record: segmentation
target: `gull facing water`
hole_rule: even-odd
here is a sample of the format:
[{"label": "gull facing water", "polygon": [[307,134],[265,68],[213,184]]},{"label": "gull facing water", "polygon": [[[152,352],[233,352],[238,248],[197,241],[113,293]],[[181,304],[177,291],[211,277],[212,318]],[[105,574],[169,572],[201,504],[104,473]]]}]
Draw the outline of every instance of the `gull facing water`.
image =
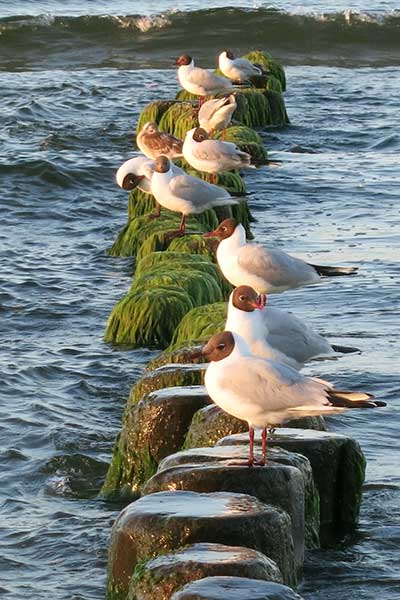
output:
[{"label": "gull facing water", "polygon": [[164,156],[159,156],[156,161],[154,172],[151,181],[151,186],[152,192],[157,202],[162,206],[172,211],[182,213],[182,218],[179,230],[175,233],[179,235],[184,233],[185,229],[185,223],[187,215],[201,213],[210,208],[217,206],[235,205],[239,202],[231,197],[227,191],[220,187],[206,182],[196,177],[191,176],[185,173],[176,175],[171,167],[171,163],[168,158]]},{"label": "gull facing water", "polygon": [[[208,393],[213,401],[226,412],[237,418],[248,422],[250,443],[248,465],[256,464],[265,465],[267,446],[267,427],[279,425],[288,420],[305,416],[336,414],[352,408],[375,408],[379,406],[386,406],[384,402],[374,401],[372,395],[367,393],[337,390],[332,384],[322,380],[304,376],[290,366],[274,361],[253,356],[249,348],[241,336],[228,330],[213,336],[203,348],[201,354],[210,362],[205,375],[205,385]],[[262,427],[262,460],[256,463],[254,459],[254,427]]]},{"label": "gull facing water", "polygon": [[353,348],[342,346],[333,346],[323,337],[302,321],[291,314],[279,309],[272,307],[265,309],[266,301],[266,296],[257,294],[254,289],[242,284],[231,293],[229,300],[227,320],[224,328],[241,336],[249,347],[251,352],[255,356],[287,364],[299,371],[307,361],[319,356],[331,357],[339,353],[348,353],[359,352],[358,348]]},{"label": "gull facing water", "polygon": [[182,155],[182,149],[183,141],[168,133],[159,131],[158,126],[155,122],[146,122],[136,137],[136,141],[137,145],[143,154],[152,159],[156,159],[158,156],[163,155],[171,159],[181,157]]},{"label": "gull facing water", "polygon": [[223,221],[215,231],[204,234],[205,237],[216,236],[220,241],[217,251],[217,260],[223,274],[227,280],[235,286],[248,285],[255,289],[258,293],[278,293],[289,289],[320,282],[322,276],[333,276],[354,275],[357,271],[356,267],[337,267],[313,265],[292,256],[279,249],[273,248],[266,248],[260,245],[246,243],[246,235],[244,227],[234,219],[230,218]]},{"label": "gull facing water", "polygon": [[251,77],[263,75],[264,73],[261,67],[256,65],[247,59],[243,58],[235,58],[233,52],[228,50],[222,52],[219,56],[219,68],[225,76],[234,81],[239,83],[243,83],[249,80]]}]

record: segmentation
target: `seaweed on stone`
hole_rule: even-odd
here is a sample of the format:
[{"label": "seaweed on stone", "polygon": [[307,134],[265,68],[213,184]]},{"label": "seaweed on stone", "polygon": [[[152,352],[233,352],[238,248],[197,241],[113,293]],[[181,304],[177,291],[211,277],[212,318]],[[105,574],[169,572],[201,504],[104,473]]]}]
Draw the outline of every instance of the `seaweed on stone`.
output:
[{"label": "seaweed on stone", "polygon": [[279,81],[282,90],[276,90],[284,92],[286,91],[286,77],[284,69],[281,63],[277,60],[272,57],[267,53],[258,50],[247,53],[244,57],[251,61],[251,62],[261,64],[265,69],[271,73],[273,77]]},{"label": "seaweed on stone", "polygon": [[170,351],[185,343],[202,340],[203,341],[207,340],[216,333],[224,330],[227,312],[227,303],[215,303],[195,308],[188,313],[179,324],[173,335],[171,343],[168,348]]},{"label": "seaweed on stone", "polygon": [[136,131],[139,132],[142,128],[145,123],[151,121],[159,122],[165,112],[169,109],[172,104],[176,104],[174,100],[157,100],[152,102],[145,106],[140,115],[139,118]]}]

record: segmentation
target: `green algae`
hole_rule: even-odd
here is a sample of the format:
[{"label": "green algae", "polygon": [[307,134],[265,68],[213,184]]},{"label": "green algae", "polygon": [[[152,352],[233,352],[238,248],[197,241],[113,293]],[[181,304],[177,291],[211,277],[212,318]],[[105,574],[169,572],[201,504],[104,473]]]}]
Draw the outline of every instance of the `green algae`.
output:
[{"label": "green algae", "polygon": [[268,91],[264,93],[269,104],[273,123],[274,126],[279,126],[283,127],[291,123],[290,122],[286,109],[284,101],[282,94],[275,91]]},{"label": "green algae", "polygon": [[175,104],[175,101],[167,100],[157,100],[148,104],[142,111],[139,118],[136,131],[138,132],[142,129],[143,125],[147,122],[154,122],[159,123],[164,113],[169,109],[172,104]]},{"label": "green algae", "polygon": [[286,77],[284,69],[282,65],[279,61],[275,59],[267,53],[258,50],[247,53],[244,57],[254,63],[260,64],[268,71],[273,75],[273,77],[279,81],[282,90],[276,90],[284,92],[286,91]]},{"label": "green algae", "polygon": [[171,286],[153,287],[142,290],[136,289],[123,297],[113,309],[107,323],[105,335],[105,341],[120,344],[163,348],[169,344],[175,329],[186,313],[193,308],[193,302],[187,291]]},{"label": "green algae", "polygon": [[226,321],[227,307],[227,303],[220,302],[195,308],[186,314],[175,331],[170,345],[168,349],[170,351],[185,343],[202,340],[207,340],[216,333],[224,330],[224,326]]}]

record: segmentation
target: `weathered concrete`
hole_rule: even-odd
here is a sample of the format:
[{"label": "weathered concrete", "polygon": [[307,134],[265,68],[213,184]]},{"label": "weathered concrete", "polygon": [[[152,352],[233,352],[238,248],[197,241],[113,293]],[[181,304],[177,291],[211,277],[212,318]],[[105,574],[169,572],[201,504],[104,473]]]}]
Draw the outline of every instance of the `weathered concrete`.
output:
[{"label": "weathered concrete", "polygon": [[128,600],[169,600],[173,593],[189,582],[207,577],[220,575],[244,577],[282,583],[282,576],[278,567],[273,561],[257,551],[249,548],[208,543],[198,543],[169,554],[163,555],[151,560],[144,564],[139,564],[130,582]]},{"label": "weathered concrete", "polygon": [[249,547],[259,551],[275,561],[281,571],[284,582],[291,584],[296,583],[296,575],[290,517],[284,511],[264,504],[254,497],[244,494],[222,493],[200,494],[193,492],[176,491],[151,494],[128,505],[118,516],[112,529],[109,554],[107,594],[109,600],[118,600],[126,598],[131,577],[138,563],[186,545],[201,542],[219,543]]},{"label": "weathered concrete", "polygon": [[[320,534],[322,544],[329,544],[333,537],[357,526],[362,493],[362,486],[365,474],[365,459],[359,444],[351,438],[335,433],[283,428],[278,430],[268,441],[270,447],[279,447],[302,454],[308,458],[312,466],[314,479],[319,491],[320,499],[321,527]],[[248,445],[248,440],[246,434],[237,434],[223,439],[217,443],[223,445],[241,444]],[[256,443],[261,444],[260,430],[256,434]]]},{"label": "weathered concrete", "polygon": [[217,492],[230,492],[245,493],[258,498],[261,502],[281,508],[288,513],[291,519],[295,555],[296,569],[300,572],[304,559],[304,480],[301,472],[295,467],[272,462],[268,462],[266,466],[250,468],[245,464],[234,464],[230,461],[221,461],[213,463],[208,462],[201,464],[187,464],[164,469],[156,474],[147,482],[142,490],[143,494],[150,494],[161,491],[174,490],[188,490],[202,493]]},{"label": "weathered concrete", "polygon": [[[320,514],[319,509],[319,494],[314,482],[310,462],[305,456],[278,448],[270,448],[269,457],[273,462],[294,467],[302,473],[304,484],[304,510],[305,532],[305,544],[307,548],[315,548],[319,547]],[[248,459],[248,448],[244,445],[236,445],[234,446],[220,446],[195,448],[181,451],[167,457],[160,462],[157,473],[161,474],[164,470],[168,470],[181,465],[203,465],[216,462],[229,463],[237,463]]]}]

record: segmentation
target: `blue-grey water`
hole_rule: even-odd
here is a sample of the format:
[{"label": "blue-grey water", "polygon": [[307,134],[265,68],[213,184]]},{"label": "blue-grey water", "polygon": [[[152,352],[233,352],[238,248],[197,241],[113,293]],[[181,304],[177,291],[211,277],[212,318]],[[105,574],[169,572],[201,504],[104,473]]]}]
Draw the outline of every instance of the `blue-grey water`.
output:
[{"label": "blue-grey water", "polygon": [[[281,169],[259,170],[246,176],[252,210],[259,220],[254,228],[257,240],[279,246],[317,263],[360,264],[358,278],[343,278],[274,297],[271,302],[297,313],[338,343],[359,346],[364,352],[340,360],[314,363],[306,370],[344,385],[373,392],[389,403],[386,409],[353,413],[330,420],[330,427],[358,439],[369,461],[359,531],[338,548],[309,555],[301,590],[306,600],[392,600],[400,595],[399,363],[399,287],[400,47],[396,2],[375,1],[373,5],[309,1],[294,11],[288,2],[231,2],[229,11],[222,2],[184,2],[173,12],[173,2],[115,2],[82,0],[1,2],[0,7],[0,141],[1,205],[0,256],[1,369],[0,390],[0,596],[14,599],[90,600],[104,598],[108,535],[118,509],[96,496],[107,468],[128,391],[152,354],[145,349],[123,350],[106,345],[102,340],[107,315],[132,282],[133,261],[107,257],[107,249],[126,220],[127,196],[113,184],[114,170],[132,151],[132,133],[140,110],[150,99],[174,96],[178,85],[169,61],[179,52],[189,50],[205,64],[213,66],[217,50],[229,45],[244,51],[256,46],[269,50],[289,67],[286,100],[292,124],[289,128],[262,132],[267,147],[285,163]],[[244,15],[253,31],[238,38]],[[353,19],[347,8],[362,15]]]}]

